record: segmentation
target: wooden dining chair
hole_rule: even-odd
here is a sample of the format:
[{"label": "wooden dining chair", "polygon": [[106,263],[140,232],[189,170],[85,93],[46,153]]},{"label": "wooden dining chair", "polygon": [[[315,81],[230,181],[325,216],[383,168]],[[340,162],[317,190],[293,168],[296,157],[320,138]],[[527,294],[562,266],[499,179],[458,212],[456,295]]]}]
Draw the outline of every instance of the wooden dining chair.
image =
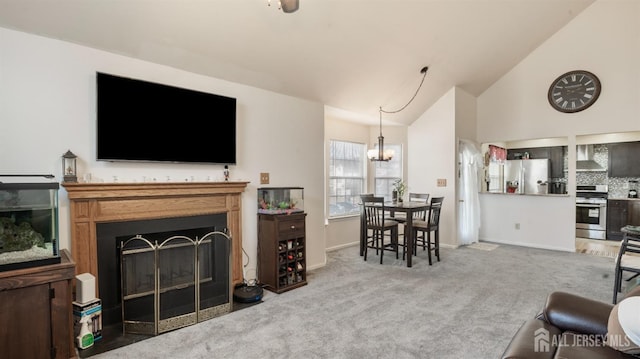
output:
[{"label": "wooden dining chair", "polygon": [[[413,202],[419,202],[428,203],[429,197],[430,195],[427,193],[409,193],[408,201]],[[400,223],[405,223],[406,221],[405,213],[395,213],[390,216],[390,219],[394,220]],[[425,211],[420,212],[422,213],[414,212],[413,219],[420,219],[424,220]]]},{"label": "wooden dining chair", "polygon": [[[399,213],[399,216],[395,216],[390,218],[404,225],[402,236],[405,239],[400,244],[403,248],[403,254],[402,258],[405,259],[406,255],[406,235],[407,237],[406,228],[406,213]],[[429,197],[430,195],[427,193],[410,193],[408,197],[409,202],[413,202],[428,203]],[[413,221],[420,220],[424,221],[427,213],[427,209],[413,210],[412,215]],[[414,256],[416,252],[414,249]],[[415,241],[414,243],[414,248],[415,248]]]},{"label": "wooden dining chair", "polygon": [[399,259],[398,242],[398,238],[399,226],[398,222],[391,220],[386,217],[386,209],[384,203],[384,197],[368,197],[363,199],[364,203],[365,223],[365,230],[371,231],[371,235],[365,235],[364,258],[366,262],[369,249],[375,249],[380,258],[380,264],[383,264],[383,259],[384,251],[391,251],[396,253],[396,259]]},{"label": "wooden dining chair", "polygon": [[[444,197],[433,197],[430,201],[430,206],[426,212],[426,216],[424,220],[414,220],[413,223],[414,253],[417,253],[417,247],[419,246],[428,251],[428,255],[429,265],[432,265],[432,257],[431,252],[433,251],[437,261],[440,261],[439,248],[439,223],[441,210]],[[433,231],[433,239],[431,234]]]},{"label": "wooden dining chair", "polygon": [[360,256],[364,256],[364,249],[367,242],[370,236],[370,231],[366,228],[365,203],[368,199],[374,197],[374,193],[366,193],[360,195]]},{"label": "wooden dining chair", "polygon": [[428,202],[430,195],[431,194],[425,193],[410,193],[409,196],[409,201],[418,202]]}]

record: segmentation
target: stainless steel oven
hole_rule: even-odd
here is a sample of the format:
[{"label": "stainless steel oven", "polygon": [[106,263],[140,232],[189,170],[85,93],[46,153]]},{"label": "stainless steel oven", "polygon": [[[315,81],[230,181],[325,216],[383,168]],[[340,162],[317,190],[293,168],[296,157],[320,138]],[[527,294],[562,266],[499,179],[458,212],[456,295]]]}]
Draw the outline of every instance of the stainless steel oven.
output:
[{"label": "stainless steel oven", "polygon": [[605,185],[595,185],[591,186],[577,186],[576,195],[576,237],[606,240],[606,217],[607,209],[608,187]]}]

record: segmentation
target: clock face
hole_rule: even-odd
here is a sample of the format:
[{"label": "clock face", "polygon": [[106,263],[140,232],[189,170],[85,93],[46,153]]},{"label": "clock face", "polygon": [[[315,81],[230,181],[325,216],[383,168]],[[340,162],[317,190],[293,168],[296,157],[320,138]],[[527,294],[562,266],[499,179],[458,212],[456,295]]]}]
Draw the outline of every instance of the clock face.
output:
[{"label": "clock face", "polygon": [[582,70],[574,70],[566,73],[557,78],[551,85],[548,92],[548,100],[552,107],[560,112],[569,113],[579,112],[591,106],[599,97],[601,90],[601,84],[599,80],[593,73]]}]

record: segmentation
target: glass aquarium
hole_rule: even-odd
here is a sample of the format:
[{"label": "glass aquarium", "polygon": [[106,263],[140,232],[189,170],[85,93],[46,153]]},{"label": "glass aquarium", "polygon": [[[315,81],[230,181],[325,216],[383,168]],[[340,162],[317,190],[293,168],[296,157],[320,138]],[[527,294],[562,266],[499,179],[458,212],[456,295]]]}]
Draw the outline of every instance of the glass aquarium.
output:
[{"label": "glass aquarium", "polygon": [[263,214],[287,214],[304,212],[304,191],[302,187],[265,187],[261,188],[258,188],[258,213]]},{"label": "glass aquarium", "polygon": [[0,183],[0,271],[11,270],[60,263],[58,229],[58,183]]}]

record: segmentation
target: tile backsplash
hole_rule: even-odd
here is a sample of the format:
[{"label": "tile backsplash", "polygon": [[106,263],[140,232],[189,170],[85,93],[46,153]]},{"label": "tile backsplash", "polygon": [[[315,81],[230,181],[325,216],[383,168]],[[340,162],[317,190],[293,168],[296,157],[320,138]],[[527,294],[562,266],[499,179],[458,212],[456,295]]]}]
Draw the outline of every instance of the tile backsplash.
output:
[{"label": "tile backsplash", "polygon": [[629,185],[628,180],[635,180],[640,182],[640,178],[621,178],[611,177],[608,182],[609,188],[609,198],[626,198],[628,195]]},{"label": "tile backsplash", "polygon": [[604,184],[608,185],[609,194],[609,198],[626,198],[628,193],[628,180],[635,180],[640,181],[640,178],[634,178],[608,177],[607,169],[608,167],[608,149],[606,144],[596,144],[594,147],[594,160],[604,168],[604,171],[584,172],[576,172],[576,185],[595,185]]}]

